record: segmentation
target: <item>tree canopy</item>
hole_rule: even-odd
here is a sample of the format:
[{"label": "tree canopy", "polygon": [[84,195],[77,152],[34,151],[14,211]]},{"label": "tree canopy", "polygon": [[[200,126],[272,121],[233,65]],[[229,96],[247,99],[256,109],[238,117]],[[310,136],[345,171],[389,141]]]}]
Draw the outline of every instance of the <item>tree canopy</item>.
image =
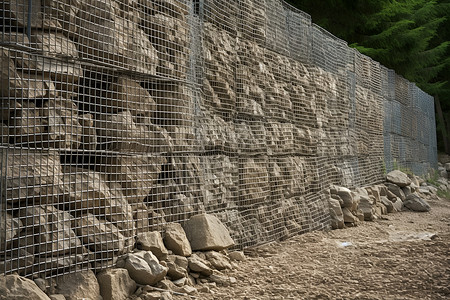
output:
[{"label": "tree canopy", "polygon": [[311,15],[314,23],[318,24],[337,36],[347,41],[350,46],[369,56],[413,82],[426,92],[439,99],[447,121],[438,125],[438,129],[446,128],[450,134],[450,0],[323,0],[319,1],[309,0],[292,0],[288,2]]}]

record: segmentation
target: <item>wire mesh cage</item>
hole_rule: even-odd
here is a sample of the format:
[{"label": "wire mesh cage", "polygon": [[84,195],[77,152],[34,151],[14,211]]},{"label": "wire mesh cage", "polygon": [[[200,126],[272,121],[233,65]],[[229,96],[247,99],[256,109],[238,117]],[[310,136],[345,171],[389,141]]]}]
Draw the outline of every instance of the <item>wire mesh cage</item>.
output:
[{"label": "wire mesh cage", "polygon": [[183,223],[197,213],[212,213],[226,225],[239,248],[286,238],[295,234],[329,228],[328,191],[333,184],[354,187],[381,182],[384,168],[391,170],[397,162],[421,173],[437,165],[436,141],[433,99],[413,84],[353,49],[348,48],[346,43],[311,22],[310,16],[279,0],[141,0],[135,1],[3,0],[1,4],[0,63],[0,137],[0,273],[49,278],[87,268],[98,270],[113,266],[117,257],[132,250],[137,233],[162,230],[170,222]]}]

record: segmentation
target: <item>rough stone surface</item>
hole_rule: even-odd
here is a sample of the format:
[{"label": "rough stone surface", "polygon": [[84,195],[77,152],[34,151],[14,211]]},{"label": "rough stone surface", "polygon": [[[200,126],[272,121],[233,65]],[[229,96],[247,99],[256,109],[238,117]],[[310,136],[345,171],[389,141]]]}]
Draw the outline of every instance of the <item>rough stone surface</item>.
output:
[{"label": "rough stone surface", "polygon": [[229,257],[219,252],[213,251],[209,251],[205,253],[206,258],[216,270],[231,269],[233,269],[232,268]]},{"label": "rough stone surface", "polygon": [[395,210],[395,211],[399,212],[402,211],[403,207],[403,200],[402,202],[400,198],[399,198],[395,198],[397,199],[391,200],[393,202],[393,206]]},{"label": "rough stone surface", "polygon": [[402,189],[398,185],[394,184],[386,184],[386,187],[387,185],[389,191],[393,193],[395,196],[399,198],[403,201],[405,201],[406,198],[405,194]]},{"label": "rough stone surface", "polygon": [[343,214],[344,222],[347,223],[358,223],[359,221],[359,220],[349,209],[344,207],[342,210]]},{"label": "rough stone surface", "polygon": [[331,199],[327,200],[329,201],[329,208],[331,219],[331,225],[333,229],[340,229],[344,228],[344,219],[341,206],[338,200],[329,198]]},{"label": "rough stone surface", "polygon": [[76,220],[77,227],[76,230],[78,236],[81,236],[82,242],[93,251],[113,251],[117,253],[123,253],[125,246],[125,238],[113,224],[105,220],[98,219],[92,214],[89,213]]},{"label": "rough stone surface", "polygon": [[198,255],[194,254],[192,256],[188,258],[189,266],[190,271],[194,272],[199,273],[205,276],[209,276],[213,273],[213,269],[211,269],[210,264],[209,262],[201,258]]},{"label": "rough stone surface", "polygon": [[232,251],[234,252],[230,252],[228,255],[229,258],[234,261],[245,261],[245,255],[243,251]]},{"label": "rough stone surface", "polygon": [[119,300],[126,299],[134,293],[136,289],[136,285],[135,281],[131,279],[126,269],[109,269],[104,271],[97,275],[97,280],[99,284],[100,288],[100,293],[104,300]]},{"label": "rough stone surface", "polygon": [[171,279],[175,280],[187,277],[188,260],[187,258],[183,256],[173,255],[169,255],[166,262],[168,268],[168,272],[167,274]]},{"label": "rough stone surface", "polygon": [[156,232],[151,232],[141,233],[137,235],[136,240],[136,247],[140,250],[150,251],[160,260],[164,260],[167,258],[168,252],[165,246],[162,238],[160,233],[155,231]]},{"label": "rough stone surface", "polygon": [[156,257],[151,252],[147,251],[140,251],[140,252],[128,254],[128,256],[125,261],[125,267],[128,271],[131,278],[137,283],[147,285],[153,285],[164,278],[167,273],[167,268],[161,265]]},{"label": "rough stone surface", "polygon": [[403,203],[405,207],[414,211],[423,212],[427,212],[431,210],[431,208],[429,204],[423,199],[417,195],[415,194],[410,194]]},{"label": "rough stone surface", "polygon": [[49,298],[32,280],[16,275],[0,275],[0,299],[3,300],[21,299],[38,300],[49,300]]},{"label": "rough stone surface", "polygon": [[391,182],[399,186],[400,187],[405,187],[410,185],[412,181],[411,180],[408,176],[408,175],[399,170],[396,170],[389,172],[386,177],[387,181]]},{"label": "rough stone surface", "polygon": [[65,296],[67,300],[76,300],[80,299],[85,298],[93,300],[102,300],[100,293],[100,288],[95,275],[92,271],[86,270],[68,274],[57,280],[57,285],[56,292]]},{"label": "rough stone surface", "polygon": [[164,235],[164,244],[166,245],[167,249],[171,250],[174,254],[184,256],[190,256],[192,253],[192,249],[185,232],[183,228],[180,224],[176,223],[172,223],[165,226]]},{"label": "rough stone surface", "polygon": [[394,207],[392,201],[387,198],[388,197],[382,196],[381,199],[381,203],[386,207],[387,211],[387,213],[391,213],[394,212]]},{"label": "rough stone surface", "polygon": [[214,216],[206,214],[201,214],[192,217],[187,221],[184,228],[188,239],[193,250],[214,250],[219,251],[230,247],[234,245],[234,242],[230,236],[226,227]]}]

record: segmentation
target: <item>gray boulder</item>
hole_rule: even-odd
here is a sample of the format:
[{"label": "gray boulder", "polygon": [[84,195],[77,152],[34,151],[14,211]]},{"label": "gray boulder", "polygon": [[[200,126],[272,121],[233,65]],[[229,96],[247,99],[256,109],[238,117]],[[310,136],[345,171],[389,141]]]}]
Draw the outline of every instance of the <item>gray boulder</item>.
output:
[{"label": "gray boulder", "polygon": [[430,206],[425,200],[421,198],[416,194],[412,194],[408,196],[404,202],[404,206],[411,210],[419,212],[427,212],[431,210]]},{"label": "gray boulder", "polygon": [[118,268],[119,269],[109,269],[104,271],[97,275],[97,279],[100,287],[100,293],[104,300],[118,300],[127,299],[135,292],[136,288],[136,282],[130,278],[127,270]]}]

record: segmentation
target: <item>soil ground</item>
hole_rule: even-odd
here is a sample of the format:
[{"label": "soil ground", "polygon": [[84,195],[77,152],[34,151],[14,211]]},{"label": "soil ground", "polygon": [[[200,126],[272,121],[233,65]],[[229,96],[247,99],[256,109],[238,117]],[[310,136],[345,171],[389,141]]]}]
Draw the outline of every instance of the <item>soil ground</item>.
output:
[{"label": "soil ground", "polygon": [[230,287],[211,288],[211,293],[199,293],[196,299],[384,299],[450,299],[450,200],[436,198],[427,200],[433,208],[429,213],[405,212],[390,214],[373,222],[363,222],[358,226],[341,230],[308,233],[282,242],[274,243],[246,250],[247,260],[240,263],[232,270],[224,272],[228,275],[236,278],[237,282]]}]

